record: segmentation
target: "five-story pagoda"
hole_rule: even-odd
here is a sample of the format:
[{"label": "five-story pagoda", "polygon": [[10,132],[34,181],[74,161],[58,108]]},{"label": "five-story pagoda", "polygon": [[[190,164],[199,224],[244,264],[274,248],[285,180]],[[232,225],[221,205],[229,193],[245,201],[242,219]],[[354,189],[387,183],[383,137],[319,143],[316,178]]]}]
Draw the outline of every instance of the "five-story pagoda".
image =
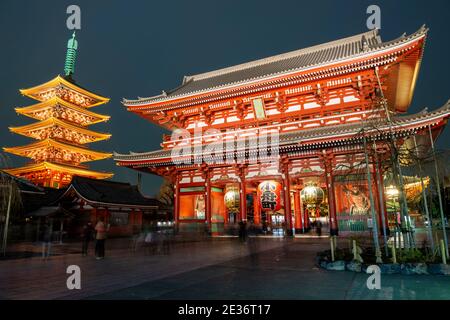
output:
[{"label": "five-story pagoda", "polygon": [[64,77],[58,76],[50,81],[32,88],[19,90],[24,95],[39,102],[27,107],[15,108],[16,112],[39,121],[19,127],[10,127],[10,131],[19,134],[38,140],[25,146],[2,148],[7,152],[32,159],[32,162],[22,167],[6,169],[8,173],[25,178],[38,185],[55,188],[60,188],[69,184],[75,175],[99,179],[104,179],[112,177],[113,173],[100,172],[89,170],[84,163],[111,157],[110,153],[94,151],[85,147],[86,144],[110,138],[110,134],[100,133],[87,129],[88,125],[106,121],[111,117],[89,111],[92,107],[107,103],[109,99],[95,94],[86,90],[75,84],[72,78],[74,71],[75,60],[78,44],[74,34],[68,42]]}]

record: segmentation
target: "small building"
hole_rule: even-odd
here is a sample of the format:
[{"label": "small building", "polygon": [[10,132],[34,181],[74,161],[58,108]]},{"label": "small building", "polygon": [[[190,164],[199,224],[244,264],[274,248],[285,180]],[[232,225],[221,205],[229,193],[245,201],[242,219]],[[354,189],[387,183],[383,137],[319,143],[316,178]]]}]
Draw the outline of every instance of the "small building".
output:
[{"label": "small building", "polygon": [[68,226],[63,228],[70,238],[77,237],[81,232],[83,225],[89,221],[95,224],[99,218],[103,218],[106,224],[110,226],[109,232],[109,236],[113,237],[122,236],[128,236],[140,232],[143,225],[149,224],[153,221],[164,220],[170,219],[169,210],[162,203],[155,199],[144,196],[140,191],[138,186],[127,183],[113,181],[101,180],[75,176],[70,184],[65,189],[56,191],[54,190],[48,192],[57,192],[60,194],[56,197],[44,207],[29,215],[38,215],[39,211],[53,208],[54,213],[61,212],[69,212],[71,213],[64,222]]}]

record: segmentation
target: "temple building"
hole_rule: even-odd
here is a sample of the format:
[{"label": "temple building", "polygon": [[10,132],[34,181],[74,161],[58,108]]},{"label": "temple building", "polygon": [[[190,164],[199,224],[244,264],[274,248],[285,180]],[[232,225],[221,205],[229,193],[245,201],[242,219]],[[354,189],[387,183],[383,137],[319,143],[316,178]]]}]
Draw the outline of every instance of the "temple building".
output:
[{"label": "temple building", "polygon": [[450,114],[450,102],[433,111],[425,110],[416,114],[408,114],[421,64],[428,29],[422,26],[417,32],[384,42],[375,30],[307,48],[200,74],[185,76],[180,86],[155,96],[122,101],[127,110],[171,131],[172,135],[164,135],[160,150],[139,153],[113,154],[117,165],[162,176],[171,180],[175,186],[174,207],[175,220],[179,229],[206,229],[214,235],[226,232],[228,227],[242,221],[275,235],[307,232],[314,221],[320,218],[327,223],[331,236],[339,232],[366,231],[374,226],[386,229],[398,219],[390,216],[386,207],[386,182],[392,176],[401,177],[401,165],[405,165],[405,157],[391,157],[398,150],[403,155],[414,149],[409,147],[420,145],[422,153],[429,149],[443,129]]},{"label": "temple building", "polygon": [[74,34],[68,42],[64,77],[58,76],[43,84],[27,89],[20,90],[21,94],[39,102],[30,106],[14,108],[17,113],[37,120],[37,122],[18,127],[10,127],[11,132],[35,139],[36,141],[24,146],[2,148],[7,152],[32,159],[30,163],[22,167],[5,169],[5,171],[15,176],[25,178],[39,186],[55,188],[61,188],[70,184],[74,175],[98,179],[104,179],[112,177],[112,173],[92,171],[84,163],[109,158],[112,154],[88,149],[85,145],[92,142],[110,139],[111,134],[99,133],[86,128],[90,125],[109,120],[109,116],[96,113],[89,110],[93,107],[107,103],[109,99],[93,93],[76,84],[73,79],[75,59],[78,43]]},{"label": "temple building", "polygon": [[41,206],[36,210],[27,212],[23,216],[30,220],[36,221],[38,231],[40,222],[45,218],[49,219],[54,227],[55,235],[63,231],[65,238],[78,238],[82,231],[82,227],[90,220],[94,225],[101,216],[109,227],[108,236],[112,237],[129,236],[141,232],[144,226],[154,224],[158,221],[168,221],[170,216],[169,208],[157,200],[143,195],[140,191],[139,186],[121,182],[88,178],[79,176],[75,176],[69,185],[60,189],[47,189],[45,194],[42,198]]}]

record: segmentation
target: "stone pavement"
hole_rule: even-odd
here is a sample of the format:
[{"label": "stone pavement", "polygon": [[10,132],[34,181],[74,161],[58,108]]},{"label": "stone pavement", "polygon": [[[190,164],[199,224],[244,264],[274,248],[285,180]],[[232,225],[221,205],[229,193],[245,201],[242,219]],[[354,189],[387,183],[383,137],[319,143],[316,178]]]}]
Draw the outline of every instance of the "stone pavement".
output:
[{"label": "stone pavement", "polygon": [[[77,244],[53,248],[59,254],[51,257],[45,262],[40,257],[9,260],[0,260],[0,298],[5,299],[79,299],[136,285],[200,268],[230,260],[250,254],[246,245],[240,244],[236,238],[226,239],[209,240],[205,242],[179,243],[173,246],[169,255],[149,255],[141,249],[133,253],[129,248],[129,239],[108,240],[105,260],[96,260],[93,256],[83,257],[78,253],[62,254],[61,250],[70,252],[82,246]],[[68,290],[66,286],[67,275],[66,268],[70,265],[77,265],[81,268],[82,278],[82,290]],[[263,251],[284,245],[283,239],[266,239],[258,242],[257,250]],[[39,246],[35,246],[34,250],[39,250]],[[28,245],[26,250],[31,250]]]},{"label": "stone pavement", "polygon": [[[142,251],[132,253],[125,249],[110,250],[109,255],[105,260],[97,261],[91,257],[83,257],[72,254],[53,257],[46,262],[35,259],[0,261],[0,297],[8,299],[371,299],[450,299],[450,277],[442,276],[423,276],[382,275],[381,282],[382,290],[368,290],[366,286],[368,275],[341,271],[332,272],[320,269],[314,266],[315,253],[328,247],[328,239],[302,239],[286,240],[280,239],[251,239],[245,244],[239,243],[237,239],[211,240],[180,245],[175,246],[169,255],[146,256]],[[66,279],[65,268],[70,264],[78,264],[82,271],[82,290],[66,290]]]},{"label": "stone pavement", "polygon": [[317,251],[323,250],[328,243],[326,239],[295,239],[280,247],[206,267],[121,290],[113,291],[106,294],[90,297],[94,299],[226,299],[230,300],[243,299],[310,299],[389,300],[396,299],[400,300],[421,299],[450,299],[450,277],[442,276],[417,276],[381,275],[381,290],[367,290],[366,282],[369,275],[342,271],[328,271],[320,269],[314,266],[314,258]]}]

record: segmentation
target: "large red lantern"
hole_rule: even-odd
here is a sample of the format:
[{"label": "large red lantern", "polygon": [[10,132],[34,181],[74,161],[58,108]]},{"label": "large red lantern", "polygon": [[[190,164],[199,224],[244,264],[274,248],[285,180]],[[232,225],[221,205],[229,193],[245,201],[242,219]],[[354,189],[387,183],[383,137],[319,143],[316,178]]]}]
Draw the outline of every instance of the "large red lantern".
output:
[{"label": "large red lantern", "polygon": [[257,194],[258,199],[260,202],[262,212],[263,211],[277,211],[281,209],[281,184],[276,181],[263,181],[258,185]]}]

